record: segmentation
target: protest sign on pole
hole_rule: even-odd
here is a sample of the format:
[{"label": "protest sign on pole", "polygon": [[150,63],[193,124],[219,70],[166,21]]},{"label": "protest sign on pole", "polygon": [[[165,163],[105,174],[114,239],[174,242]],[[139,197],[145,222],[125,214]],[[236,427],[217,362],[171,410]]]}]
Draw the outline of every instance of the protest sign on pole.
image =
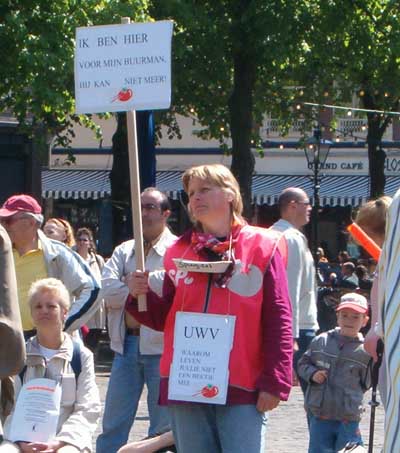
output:
[{"label": "protest sign on pole", "polygon": [[[76,113],[127,112],[127,122],[132,210],[135,244],[136,268],[144,272],[144,255],[140,195],[140,184],[137,139],[136,120],[136,110],[149,110],[169,108],[171,100],[171,42],[173,25],[172,21],[164,21],[145,23],[130,23],[130,18],[122,18],[122,24],[116,25],[97,26],[76,28],[75,66],[75,87]],[[146,310],[145,297],[140,297],[139,302],[139,311]]]},{"label": "protest sign on pole", "polygon": [[75,69],[75,87],[76,113],[120,112],[125,111],[163,109],[169,108],[171,100],[171,41],[173,24],[171,20],[146,23],[125,23],[114,25],[83,27],[76,29]]}]

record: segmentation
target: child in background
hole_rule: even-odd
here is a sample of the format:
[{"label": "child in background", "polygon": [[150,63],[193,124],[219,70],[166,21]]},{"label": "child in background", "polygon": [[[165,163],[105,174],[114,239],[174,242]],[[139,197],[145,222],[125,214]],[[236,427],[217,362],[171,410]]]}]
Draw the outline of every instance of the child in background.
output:
[{"label": "child in background", "polygon": [[333,453],[344,448],[348,442],[362,445],[362,440],[359,428],[359,423],[363,409],[363,395],[371,387],[371,358],[364,349],[363,344],[364,340],[359,331],[368,321],[368,305],[365,297],[355,293],[349,293],[342,296],[337,311],[337,328],[321,334],[312,341],[309,348],[298,363],[298,374],[310,384],[305,397],[305,407],[309,417],[309,428],[310,432],[309,453]]}]

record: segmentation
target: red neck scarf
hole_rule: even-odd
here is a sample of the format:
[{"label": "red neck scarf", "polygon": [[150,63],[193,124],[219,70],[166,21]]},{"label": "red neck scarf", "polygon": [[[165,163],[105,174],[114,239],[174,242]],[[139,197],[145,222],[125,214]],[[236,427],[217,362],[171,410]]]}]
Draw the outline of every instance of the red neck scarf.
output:
[{"label": "red neck scarf", "polygon": [[[227,240],[221,241],[212,234],[200,232],[193,230],[190,241],[193,249],[196,253],[198,253],[205,249],[209,250],[220,256],[222,261],[232,261],[225,272],[221,274],[215,274],[214,281],[217,286],[225,288],[233,273],[234,269],[234,246],[237,241],[238,235],[243,225],[235,224],[232,228],[229,238]],[[230,248],[230,242],[231,244],[231,251]]]}]

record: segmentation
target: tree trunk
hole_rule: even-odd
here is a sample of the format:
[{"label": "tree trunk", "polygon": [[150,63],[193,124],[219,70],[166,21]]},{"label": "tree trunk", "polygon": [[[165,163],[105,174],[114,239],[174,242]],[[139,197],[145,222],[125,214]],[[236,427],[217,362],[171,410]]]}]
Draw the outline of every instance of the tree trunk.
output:
[{"label": "tree trunk", "polygon": [[232,141],[232,163],[231,168],[233,173],[239,182],[244,205],[244,217],[250,220],[252,216],[252,178],[255,166],[255,159],[251,150],[251,136],[253,124],[253,94],[256,69],[254,59],[243,51],[234,54],[234,85],[232,94],[229,101],[230,125]]},{"label": "tree trunk", "polygon": [[370,198],[373,199],[380,197],[384,194],[386,178],[384,173],[384,169],[386,154],[382,148],[381,141],[383,135],[380,130],[379,121],[374,114],[368,114],[368,133],[367,137],[369,166],[370,186]]},{"label": "tree trunk", "polygon": [[[368,125],[367,143],[368,149],[369,172],[370,180],[370,198],[374,199],[384,194],[386,178],[385,179],[384,168],[386,155],[382,148],[382,138],[388,124],[386,120],[381,118],[379,114],[372,113],[367,113]],[[365,93],[362,99],[364,108],[372,110],[377,110],[373,96],[366,88]]]}]

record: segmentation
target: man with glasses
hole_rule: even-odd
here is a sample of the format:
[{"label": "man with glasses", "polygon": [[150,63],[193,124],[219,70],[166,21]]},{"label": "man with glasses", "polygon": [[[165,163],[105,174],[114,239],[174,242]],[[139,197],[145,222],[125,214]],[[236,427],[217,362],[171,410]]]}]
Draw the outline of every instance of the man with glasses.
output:
[{"label": "man with glasses", "polygon": [[27,300],[28,291],[32,282],[42,278],[50,277],[59,278],[65,285],[72,296],[72,304],[65,325],[65,329],[70,332],[79,328],[93,315],[97,308],[96,300],[99,292],[99,285],[84,262],[76,253],[60,242],[52,240],[46,237],[40,228],[43,222],[42,209],[38,202],[29,195],[22,194],[9,197],[0,209],[0,222],[7,231],[12,243],[18,291],[18,295],[23,331],[26,339],[34,335],[35,333]]},{"label": "man with glasses", "polygon": [[[125,304],[129,291],[126,281],[131,273],[136,269],[134,240],[129,240],[116,247],[111,257],[106,263],[102,273],[102,283],[107,311],[108,326],[112,349],[115,353],[107,392],[102,427],[104,432],[97,438],[96,453],[117,452],[128,440],[130,430],[133,424],[144,384],[146,384],[148,392],[147,400],[150,422],[148,433],[149,437],[167,431],[169,427],[169,420],[166,407],[158,406],[159,384],[160,380],[159,363],[163,347],[163,334],[141,325],[125,311]],[[167,221],[171,213],[169,201],[166,195],[155,188],[146,188],[141,195],[143,234],[146,270],[151,271],[149,282],[152,289],[161,295],[164,272],[163,267],[163,259],[166,250],[176,238],[167,227]]]},{"label": "man with glasses", "polygon": [[[279,233],[286,242],[287,258],[287,272],[289,293],[292,305],[293,321],[293,332],[295,345],[294,368],[297,372],[297,362],[307,349],[311,341],[315,336],[318,326],[317,318],[315,266],[306,238],[300,229],[310,221],[311,207],[310,201],[306,193],[301,188],[286,188],[279,196],[280,219],[271,228]],[[304,393],[308,384],[300,379],[301,387]]]}]

